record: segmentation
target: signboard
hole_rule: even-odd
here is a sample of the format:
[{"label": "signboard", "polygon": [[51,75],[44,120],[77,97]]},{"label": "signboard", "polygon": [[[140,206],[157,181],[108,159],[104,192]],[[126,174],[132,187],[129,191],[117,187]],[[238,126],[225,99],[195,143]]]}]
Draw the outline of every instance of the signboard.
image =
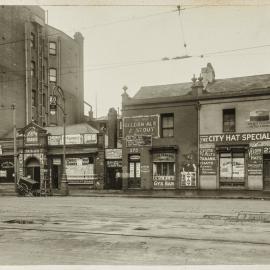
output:
[{"label": "signboard", "polygon": [[55,95],[50,95],[49,100],[50,113],[53,115],[57,114],[56,113],[57,107],[57,96]]},{"label": "signboard", "polygon": [[144,116],[124,117],[123,120],[123,128],[124,136],[139,135],[149,135],[153,137],[159,137],[159,115],[144,115]]},{"label": "signboard", "polygon": [[214,175],[218,172],[216,172],[217,164],[215,148],[201,148],[200,151],[200,174],[203,175]]},{"label": "signboard", "polygon": [[249,148],[248,153],[248,174],[251,175],[262,175],[263,165],[263,154],[266,148],[258,147],[251,147],[253,148]]},{"label": "signboard", "polygon": [[107,160],[107,161],[106,163],[108,168],[117,168],[122,167],[122,160]]},{"label": "signboard", "polygon": [[251,128],[256,128],[269,127],[270,125],[270,119],[269,110],[265,109],[259,109],[250,112],[249,118],[247,121],[248,127]]},{"label": "signboard", "polygon": [[108,159],[122,159],[122,149],[105,149],[105,158]]},{"label": "signboard", "polygon": [[13,168],[14,166],[13,162],[10,161],[6,161],[1,164],[1,168],[6,169]]},{"label": "signboard", "polygon": [[35,128],[34,127],[30,127],[32,128],[29,128],[27,132],[25,134],[25,143],[28,144],[37,144],[38,142],[38,134]]},{"label": "signboard", "polygon": [[[96,144],[97,142],[97,134],[68,134],[70,135],[66,135],[66,145],[70,145],[87,144]],[[49,136],[48,137],[48,144],[53,146],[58,145],[63,145],[63,135],[51,135]]]},{"label": "signboard", "polygon": [[152,146],[152,137],[149,135],[135,135],[131,136],[127,136],[126,139],[126,147],[130,147],[134,148],[135,147]]},{"label": "signboard", "polygon": [[175,176],[153,176],[153,188],[156,189],[174,189],[175,187]]},{"label": "signboard", "polygon": [[200,142],[201,144],[206,143],[211,143],[230,142],[241,142],[260,141],[266,141],[270,140],[270,132],[257,132],[253,133],[248,133],[228,134],[208,135],[201,135],[200,138]]},{"label": "signboard", "polygon": [[181,186],[188,187],[196,187],[196,172],[191,172],[181,171],[181,178],[180,182]]},{"label": "signboard", "polygon": [[61,165],[61,158],[53,158],[53,165]]},{"label": "signboard", "polygon": [[175,162],[175,153],[162,152],[160,153],[153,153],[153,162]]}]

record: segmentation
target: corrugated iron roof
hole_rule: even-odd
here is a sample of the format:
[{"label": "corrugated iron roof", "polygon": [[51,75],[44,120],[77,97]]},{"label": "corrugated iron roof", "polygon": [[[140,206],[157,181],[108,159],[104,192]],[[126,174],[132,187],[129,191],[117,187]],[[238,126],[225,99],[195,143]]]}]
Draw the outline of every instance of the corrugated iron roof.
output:
[{"label": "corrugated iron roof", "polygon": [[[206,88],[209,97],[212,93],[214,94],[219,93],[234,93],[246,91],[251,91],[257,89],[265,89],[270,88],[270,74],[263,74],[261,75],[256,75],[250,76],[229,78],[223,79],[218,79],[213,82],[208,84]],[[185,96],[191,94],[191,90],[192,82],[187,82],[185,83],[173,84],[163,85],[147,86],[141,87],[141,89],[135,94],[134,99],[148,99],[152,98],[173,97]]]},{"label": "corrugated iron roof", "polygon": [[[99,133],[98,130],[86,123],[79,123],[81,124],[67,125],[66,128],[66,133],[67,135],[74,134],[79,134],[90,133],[95,134]],[[63,126],[52,126],[48,127],[44,127],[47,131],[49,133],[52,135],[62,135],[63,133]]]}]

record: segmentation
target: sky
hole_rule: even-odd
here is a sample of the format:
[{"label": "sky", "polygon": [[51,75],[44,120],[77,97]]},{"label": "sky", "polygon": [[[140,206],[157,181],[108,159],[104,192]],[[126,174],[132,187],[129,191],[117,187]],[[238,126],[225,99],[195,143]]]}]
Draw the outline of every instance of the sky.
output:
[{"label": "sky", "polygon": [[[170,84],[190,81],[193,75],[199,76],[202,67],[211,62],[214,68],[217,79],[270,73],[270,15],[270,5],[257,6],[253,5],[249,6],[242,5],[230,6],[189,6],[183,5],[179,15],[175,6],[75,6],[74,1],[72,6],[42,6],[48,13],[48,23],[72,36],[77,31],[81,32],[84,37],[84,86],[85,100],[93,105],[94,115],[101,116],[106,115],[110,107],[114,107],[121,112],[121,97],[123,86],[128,86],[128,95],[133,96],[142,86],[153,85]],[[193,56],[186,59],[164,61],[160,60],[165,57],[171,58],[185,55]],[[242,50],[242,49],[252,47],[256,48]],[[229,52],[223,51],[236,50]]]}]

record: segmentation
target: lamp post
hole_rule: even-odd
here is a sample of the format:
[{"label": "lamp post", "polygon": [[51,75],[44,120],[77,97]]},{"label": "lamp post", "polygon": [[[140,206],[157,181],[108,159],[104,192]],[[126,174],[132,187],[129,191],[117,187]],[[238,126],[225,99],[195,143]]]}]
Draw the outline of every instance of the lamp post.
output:
[{"label": "lamp post", "polygon": [[[56,112],[56,107],[58,106],[61,110],[63,114],[63,165],[61,183],[61,188],[62,194],[66,196],[69,195],[69,190],[67,177],[66,170],[66,121],[65,102],[65,97],[63,89],[59,86],[54,86],[52,93],[52,96],[50,100],[50,110],[51,114],[55,114]],[[57,99],[55,95],[55,91],[57,91],[61,97],[63,101],[63,108],[62,106],[58,104]]]}]

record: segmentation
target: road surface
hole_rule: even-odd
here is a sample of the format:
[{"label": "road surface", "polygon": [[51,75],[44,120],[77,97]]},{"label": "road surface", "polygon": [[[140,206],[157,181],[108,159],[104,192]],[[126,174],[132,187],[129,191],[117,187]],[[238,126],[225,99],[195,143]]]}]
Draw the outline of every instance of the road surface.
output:
[{"label": "road surface", "polygon": [[0,265],[66,264],[73,265],[105,264],[132,265],[136,264],[151,265],[238,264],[270,264],[270,202],[257,200],[233,200],[141,198],[96,197],[0,197]]}]

